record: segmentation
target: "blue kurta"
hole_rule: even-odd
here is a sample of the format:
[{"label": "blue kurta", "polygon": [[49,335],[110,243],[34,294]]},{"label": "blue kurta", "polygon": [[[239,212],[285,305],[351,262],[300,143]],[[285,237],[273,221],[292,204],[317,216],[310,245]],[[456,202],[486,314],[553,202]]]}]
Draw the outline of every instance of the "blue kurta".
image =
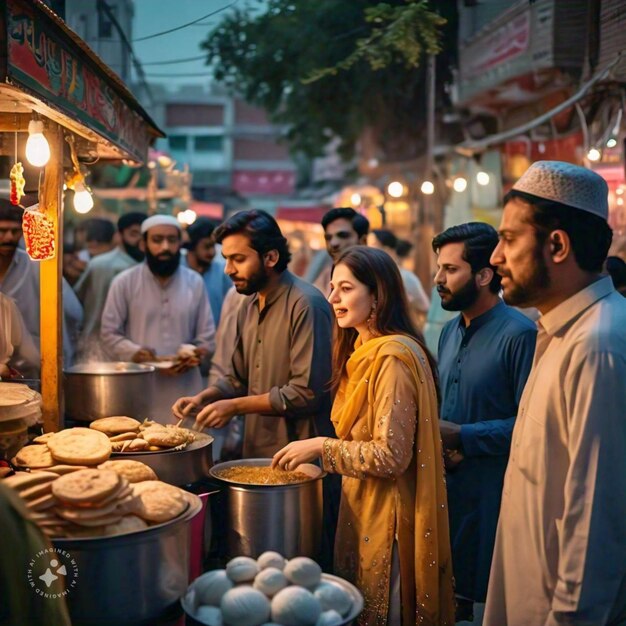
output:
[{"label": "blue kurta", "polygon": [[441,419],[461,425],[462,452],[465,458],[458,467],[448,472],[447,481],[453,564],[457,594],[477,602],[485,601],[500,504],[503,481],[518,404],[532,364],[537,330],[535,324],[518,311],[501,302],[484,314],[472,320],[467,329],[461,315],[445,324],[439,343],[439,371],[442,394]]}]

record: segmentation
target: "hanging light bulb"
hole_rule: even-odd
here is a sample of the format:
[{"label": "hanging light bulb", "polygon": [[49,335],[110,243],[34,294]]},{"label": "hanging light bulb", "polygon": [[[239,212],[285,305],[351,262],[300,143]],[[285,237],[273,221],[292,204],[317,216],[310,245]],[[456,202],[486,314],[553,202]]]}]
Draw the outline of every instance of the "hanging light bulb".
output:
[{"label": "hanging light bulb", "polygon": [[391,197],[398,198],[402,197],[404,193],[404,187],[402,183],[398,181],[393,181],[388,185],[387,190]]},{"label": "hanging light bulb", "polygon": [[619,197],[621,198],[617,198],[616,204],[619,206],[623,206],[624,202],[623,198]]},{"label": "hanging light bulb", "polygon": [[431,181],[427,180],[422,183],[421,188],[421,192],[426,195],[432,195],[434,192],[434,185]]},{"label": "hanging light bulb", "polygon": [[617,141],[614,137],[610,137],[605,145],[609,148],[613,148],[617,145]]},{"label": "hanging light bulb", "polygon": [[596,148],[592,148],[588,151],[587,156],[588,160],[594,162],[599,161],[601,157],[601,155],[600,151]]},{"label": "hanging light bulb", "polygon": [[351,205],[357,207],[361,205],[361,203],[362,199],[360,194],[356,192],[351,194]]},{"label": "hanging light bulb", "polygon": [[476,180],[479,185],[484,186],[488,185],[490,181],[490,177],[488,173],[484,171],[479,171],[476,175]]},{"label": "hanging light bulb", "polygon": [[43,122],[39,120],[30,120],[28,128],[29,136],[26,145],[26,157],[30,164],[37,167],[42,167],[46,165],[50,158],[50,150],[49,145],[43,133]]},{"label": "hanging light bulb", "polygon": [[464,177],[460,176],[456,178],[455,178],[453,183],[453,187],[455,191],[459,192],[459,193],[464,191],[467,187],[467,181]]},{"label": "hanging light bulb", "polygon": [[93,208],[94,202],[91,194],[87,189],[83,182],[79,182],[74,185],[74,207],[77,212],[82,214],[87,213]]}]

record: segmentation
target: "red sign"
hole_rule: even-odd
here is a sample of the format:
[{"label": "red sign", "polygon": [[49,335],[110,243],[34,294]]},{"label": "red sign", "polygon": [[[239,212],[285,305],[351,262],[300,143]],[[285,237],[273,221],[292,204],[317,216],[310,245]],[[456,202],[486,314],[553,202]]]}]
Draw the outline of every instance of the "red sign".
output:
[{"label": "red sign", "polygon": [[36,6],[22,0],[7,0],[7,74],[10,81],[21,86],[38,97],[101,135],[136,160],[146,161],[149,138],[143,119],[127,105],[101,70],[89,62],[87,54],[74,43],[49,16],[35,10]]},{"label": "red sign", "polygon": [[232,185],[235,190],[243,195],[288,195],[292,194],[295,188],[295,172],[288,170],[242,170],[234,172]]}]

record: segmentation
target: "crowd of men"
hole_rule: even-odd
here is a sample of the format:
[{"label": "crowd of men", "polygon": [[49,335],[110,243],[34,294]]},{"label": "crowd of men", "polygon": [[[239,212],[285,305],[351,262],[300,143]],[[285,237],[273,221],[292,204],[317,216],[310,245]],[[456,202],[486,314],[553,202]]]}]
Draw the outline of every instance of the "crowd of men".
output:
[{"label": "crowd of men", "polygon": [[[495,626],[626,624],[626,424],[621,413],[626,403],[626,301],[617,291],[624,262],[606,260],[611,241],[606,183],[590,170],[559,162],[536,162],[506,195],[500,230],[480,222],[451,227],[435,237],[431,245],[437,257],[436,288],[443,309],[460,313],[445,325],[439,340],[438,363],[441,393],[440,428],[445,458],[458,620],[472,620],[475,603],[486,603],[485,624]],[[270,457],[288,442],[316,435],[333,437],[329,415],[333,313],[326,299],[334,261],[351,245],[372,245],[387,251],[400,266],[401,242],[387,229],[370,230],[367,219],[350,208],[330,209],[322,221],[328,254],[315,259],[302,279],[291,272],[289,246],[276,221],[264,211],[240,211],[217,227],[203,218],[190,226],[183,256],[183,229],[174,217],[127,214],[118,219],[118,246],[93,252],[72,287],[64,281],[64,345],[66,362],[76,357],[148,362],[173,361],[161,371],[154,404],[159,421],[192,416],[203,428],[224,429],[243,415],[242,455]],[[13,299],[22,315],[24,330],[39,344],[39,269],[20,247],[20,213],[5,205],[0,206],[0,292]],[[416,275],[404,269],[401,274],[415,315],[425,314],[430,302]],[[330,480],[326,486],[325,525],[333,529],[338,489]]]}]

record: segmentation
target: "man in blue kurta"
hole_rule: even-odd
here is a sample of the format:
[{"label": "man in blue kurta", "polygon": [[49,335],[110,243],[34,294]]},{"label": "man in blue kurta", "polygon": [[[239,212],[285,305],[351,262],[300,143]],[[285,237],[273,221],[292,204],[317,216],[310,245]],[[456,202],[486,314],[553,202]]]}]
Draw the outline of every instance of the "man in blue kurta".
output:
[{"label": "man in blue kurta", "polygon": [[472,616],[473,602],[485,602],[504,477],[518,403],[531,367],[535,344],[536,325],[520,312],[505,305],[499,297],[500,279],[488,259],[498,243],[498,235],[491,226],[481,223],[469,223],[450,228],[434,238],[433,249],[438,256],[438,269],[435,280],[443,308],[461,313],[445,325],[440,338],[438,356],[442,399],[440,428],[446,459],[451,541],[458,607],[456,619],[468,619]]}]

